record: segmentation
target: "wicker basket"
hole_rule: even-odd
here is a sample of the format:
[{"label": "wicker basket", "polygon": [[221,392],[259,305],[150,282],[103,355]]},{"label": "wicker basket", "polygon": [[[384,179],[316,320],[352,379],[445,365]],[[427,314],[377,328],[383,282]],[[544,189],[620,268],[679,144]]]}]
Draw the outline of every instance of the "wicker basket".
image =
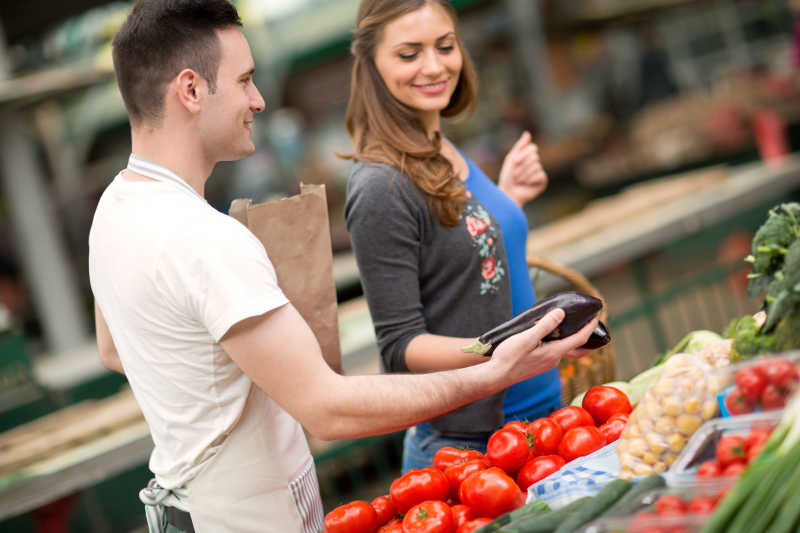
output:
[{"label": "wicker basket", "polygon": [[[612,342],[607,345],[595,350],[588,355],[577,359],[565,358],[560,362],[559,370],[562,381],[562,401],[568,405],[574,397],[584,392],[592,386],[616,380],[616,357]],[[559,276],[571,284],[574,289],[580,292],[599,298],[604,301],[604,306],[600,313],[600,319],[605,322],[609,313],[605,301],[597,289],[587,278],[577,271],[544,258],[536,256],[529,256],[527,260],[529,268],[543,270]]]}]

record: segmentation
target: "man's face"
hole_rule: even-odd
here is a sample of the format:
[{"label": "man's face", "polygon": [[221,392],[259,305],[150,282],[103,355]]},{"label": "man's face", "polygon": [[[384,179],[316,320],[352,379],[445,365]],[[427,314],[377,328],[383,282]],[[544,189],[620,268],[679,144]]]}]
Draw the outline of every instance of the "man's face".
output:
[{"label": "man's face", "polygon": [[206,101],[198,123],[199,133],[204,142],[206,152],[214,162],[236,160],[249,156],[255,151],[250,129],[255,114],[264,110],[265,103],[260,93],[253,83],[254,61],[248,44],[243,34],[236,27],[217,31],[221,46],[221,54],[216,83],[216,91],[206,94]]}]

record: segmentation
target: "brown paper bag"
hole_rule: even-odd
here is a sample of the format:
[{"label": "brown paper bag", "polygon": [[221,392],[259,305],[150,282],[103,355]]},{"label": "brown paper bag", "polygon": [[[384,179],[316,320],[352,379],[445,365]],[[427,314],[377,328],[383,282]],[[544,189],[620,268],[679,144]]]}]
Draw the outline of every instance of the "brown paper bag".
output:
[{"label": "brown paper bag", "polygon": [[254,205],[250,199],[238,199],[233,201],[229,211],[230,215],[246,225],[263,244],[276,271],[279,284],[284,293],[312,329],[321,347],[324,359],[334,371],[341,372],[341,351],[339,339],[336,293],[332,267],[332,250],[324,185],[313,185],[301,184],[301,194],[287,198]]}]

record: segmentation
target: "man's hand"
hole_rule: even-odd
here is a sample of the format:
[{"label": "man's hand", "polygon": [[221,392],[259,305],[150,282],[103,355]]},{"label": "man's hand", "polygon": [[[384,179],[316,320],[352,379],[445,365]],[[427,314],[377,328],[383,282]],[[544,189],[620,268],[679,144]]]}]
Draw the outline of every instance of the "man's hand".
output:
[{"label": "man's hand", "polygon": [[537,146],[531,142],[531,135],[526,130],[505,157],[498,180],[498,187],[521,207],[540,194],[546,189],[548,182],[547,176],[540,162]]},{"label": "man's hand", "polygon": [[563,321],[565,314],[562,309],[557,308],[550,311],[532,327],[507,339],[496,348],[489,364],[497,364],[505,375],[517,382],[542,373],[556,367],[563,356],[576,354],[584,351],[579,349],[587,341],[599,320],[596,316],[580,330],[572,335],[559,340],[542,342],[543,338],[552,331]]}]

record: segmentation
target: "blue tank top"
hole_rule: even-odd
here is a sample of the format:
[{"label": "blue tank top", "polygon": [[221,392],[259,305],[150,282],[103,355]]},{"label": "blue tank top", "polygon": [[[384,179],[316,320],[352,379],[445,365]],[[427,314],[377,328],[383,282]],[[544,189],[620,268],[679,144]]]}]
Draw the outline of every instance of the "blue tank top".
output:
[{"label": "blue tank top", "polygon": [[[492,182],[478,166],[462,154],[468,165],[469,172],[465,184],[468,190],[494,217],[500,225],[505,246],[512,299],[512,314],[516,315],[530,307],[537,301],[530,278],[526,257],[526,246],[528,231],[528,223],[524,211]],[[527,419],[531,421],[541,416],[545,416],[561,405],[561,384],[557,368],[519,383],[507,389],[504,404],[505,421],[516,419]]]}]

